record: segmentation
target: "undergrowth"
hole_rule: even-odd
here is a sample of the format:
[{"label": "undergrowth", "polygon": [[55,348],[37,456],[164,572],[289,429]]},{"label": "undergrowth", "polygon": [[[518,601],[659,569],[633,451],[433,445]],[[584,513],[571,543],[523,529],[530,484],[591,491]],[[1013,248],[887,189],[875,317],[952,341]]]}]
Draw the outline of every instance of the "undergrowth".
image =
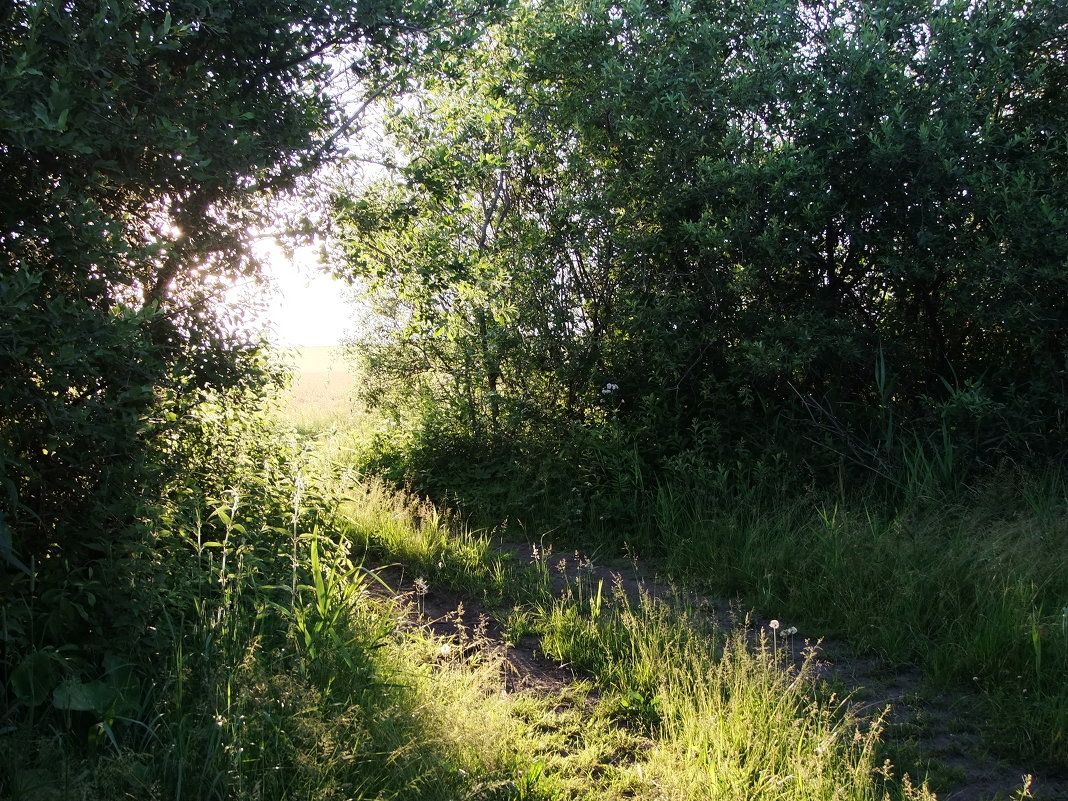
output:
[{"label": "undergrowth", "polygon": [[[37,644],[8,625],[4,634],[16,666],[4,688],[6,713],[0,739],[0,798],[291,799],[412,798],[453,799],[543,798],[533,785],[520,795],[512,779],[528,768],[523,749],[506,727],[472,736],[477,720],[507,717],[498,696],[488,691],[488,672],[460,668],[445,675],[421,659],[414,641],[398,633],[395,603],[388,594],[372,596],[367,590],[381,583],[374,572],[351,560],[351,545],[335,515],[328,482],[307,473],[306,455],[276,432],[259,430],[253,441],[230,443],[244,452],[229,454],[244,469],[226,472],[213,495],[191,482],[146,520],[143,549],[96,565],[130,602],[125,612],[139,636],[107,644],[102,676],[78,648]],[[47,609],[27,592],[24,609],[5,608],[7,623],[26,621],[31,629],[48,627]]]},{"label": "undergrowth", "polygon": [[442,445],[425,465],[420,454],[389,450],[391,438],[380,431],[349,434],[350,458],[400,476],[454,504],[475,524],[505,536],[660,560],[673,580],[704,592],[735,598],[767,615],[788,615],[811,631],[846,639],[860,653],[874,654],[892,664],[919,665],[933,688],[961,687],[979,692],[982,707],[974,710],[995,753],[1058,771],[1068,768],[1068,549],[1068,481],[1057,467],[1008,467],[962,479],[944,463],[949,456],[909,449],[896,485],[870,475],[856,465],[844,464],[832,487],[805,478],[804,465],[792,465],[781,455],[739,453],[735,460],[713,465],[698,453],[680,453],[654,469],[633,445],[587,432],[559,443],[524,444],[519,452],[488,450],[480,456],[461,447],[451,461]]},{"label": "undergrowth", "polygon": [[[492,548],[489,535],[469,530],[454,514],[354,471],[351,455],[321,444],[313,449],[269,426],[246,438],[233,434],[225,462],[187,482],[145,516],[141,547],[98,562],[100,586],[112,586],[126,608],[128,638],[107,643],[102,653],[54,644],[45,635],[58,608],[53,586],[18,595],[24,606],[5,608],[11,677],[4,689],[7,712],[0,740],[0,798],[277,799],[737,799],[932,799],[923,782],[880,762],[881,719],[859,718],[814,675],[812,654],[795,662],[792,649],[741,621],[729,632],[687,604],[628,598],[620,589],[584,578],[557,594],[545,560],[526,566]],[[675,570],[689,576],[711,565],[706,584],[729,584],[796,620],[820,603],[832,624],[836,604],[863,611],[898,564],[873,555],[904,540],[884,519],[825,508],[812,524],[803,506],[786,507],[763,528],[740,507],[733,517],[720,507],[689,508],[672,499]],[[432,592],[443,586],[480,603],[500,620],[513,644],[534,635],[545,658],[571,666],[576,678],[550,692],[506,692],[504,646],[454,650],[428,627],[411,624],[407,596],[389,585],[378,568],[396,564],[422,579]],[[834,547],[842,558],[824,570],[854,570],[857,530],[868,540],[868,592],[818,573],[821,560],[777,541],[774,533],[806,526],[809,549]],[[1031,634],[1036,683],[1022,688],[1056,698],[1057,688],[1043,684],[1058,659],[1053,617],[1035,618]],[[972,580],[998,572],[1000,563],[975,560]],[[908,599],[882,601],[882,615],[904,613]],[[697,529],[720,532],[718,550],[692,534]],[[973,628],[989,632],[991,653],[998,648],[996,619]],[[1033,733],[1051,724],[1036,717]],[[923,617],[911,617],[921,637]]]},{"label": "undergrowth", "polygon": [[[646,598],[632,602],[622,590],[584,579],[570,583],[563,595],[554,595],[546,561],[523,567],[491,549],[487,537],[458,529],[456,521],[436,516],[431,505],[391,491],[380,483],[369,483],[341,511],[353,523],[354,539],[367,553],[395,556],[412,570],[430,578],[428,583],[466,592],[479,588],[482,598],[525,634],[538,634],[545,654],[568,665],[593,683],[595,706],[586,714],[584,736],[569,739],[566,760],[572,762],[596,747],[596,738],[628,733],[609,764],[600,763],[592,773],[599,794],[588,797],[571,784],[565,797],[754,798],[930,798],[930,792],[875,760],[881,721],[854,719],[844,702],[822,690],[813,673],[815,648],[796,666],[790,660],[791,649],[777,647],[743,621],[729,634],[700,613]],[[560,780],[561,765],[550,759],[543,774]]]},{"label": "undergrowth", "polygon": [[[98,565],[108,582],[123,586],[140,636],[110,643],[103,676],[71,649],[27,645],[5,690],[8,711],[0,741],[0,798],[37,799],[540,799],[691,798],[736,799],[741,788],[753,799],[861,799],[925,797],[923,789],[903,793],[872,760],[879,723],[860,725],[833,699],[821,697],[808,668],[792,666],[740,631],[729,636],[649,601],[633,604],[602,588],[578,587],[556,599],[543,564],[532,569],[494,555],[484,537],[473,535],[433,507],[355,476],[279,435],[260,430],[254,443],[231,442],[230,467],[215,485],[189,483],[145,520],[144,549]],[[572,663],[581,675],[550,693],[504,692],[502,651],[451,651],[427,628],[406,623],[405,600],[370,566],[397,562],[503,608],[523,615],[552,658]],[[44,626],[31,606],[23,619]]]}]

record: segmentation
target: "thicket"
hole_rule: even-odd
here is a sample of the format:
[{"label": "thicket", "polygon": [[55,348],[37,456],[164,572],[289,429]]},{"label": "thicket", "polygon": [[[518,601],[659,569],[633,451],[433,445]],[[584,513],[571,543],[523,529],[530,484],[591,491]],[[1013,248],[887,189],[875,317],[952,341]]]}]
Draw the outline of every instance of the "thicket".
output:
[{"label": "thicket", "polygon": [[[247,324],[248,314],[226,298],[238,280],[256,281],[260,268],[250,254],[257,226],[266,227],[266,205],[336,156],[343,136],[359,121],[339,90],[375,93],[402,82],[423,52],[467,37],[466,7],[403,3],[262,2],[258,0],[143,2],[108,0],[80,3],[17,0],[0,6],[0,672],[0,718],[4,767],[0,772],[0,796],[16,792],[17,768],[50,768],[49,736],[58,732],[60,746],[115,744],[120,724],[159,744],[158,717],[172,687],[154,686],[153,674],[182,680],[185,668],[167,669],[193,627],[210,624],[203,614],[212,580],[227,584],[190,531],[211,530],[226,559],[227,508],[250,481],[261,491],[241,499],[262,504],[242,526],[255,527],[256,547],[272,555],[286,490],[279,446],[255,423],[281,373]],[[51,776],[41,793],[59,791]]]},{"label": "thicket", "polygon": [[[278,370],[223,297],[236,279],[259,274],[248,248],[265,203],[337,156],[344,131],[366,106],[343,107],[334,93],[340,83],[386,104],[382,181],[334,198],[349,257],[339,271],[368,281],[384,315],[356,348],[367,368],[366,397],[387,423],[365,462],[418,489],[500,517],[526,517],[607,543],[664,550],[730,588],[859,631],[839,610],[878,609],[889,588],[921,588],[918,602],[942,613],[895,626],[866,642],[913,656],[943,637],[932,670],[954,681],[980,667],[991,699],[1025,720],[1023,751],[1064,764],[1068,713],[1063,542],[1064,484],[1051,472],[1018,533],[976,551],[921,514],[973,486],[981,472],[1064,453],[1066,350],[1066,12],[1058,2],[723,2],[518,4],[500,21],[479,4],[279,2],[15,2],[0,7],[0,654],[3,780],[33,782],[88,731],[87,748],[139,755],[93,792],[139,787],[197,797],[288,790],[276,766],[308,768],[306,788],[319,781],[279,721],[244,714],[283,673],[309,682],[270,689],[281,700],[303,694],[300,709],[358,709],[336,725],[361,737],[379,714],[369,677],[380,630],[328,576],[354,579],[338,537],[317,538],[302,509],[291,456],[258,417]],[[880,494],[920,505],[836,514],[824,488],[872,487]],[[854,548],[869,556],[868,593],[849,593]],[[238,750],[270,739],[280,763]],[[1009,675],[1028,683],[1028,699],[1004,694]],[[272,664],[259,658],[268,645],[291,650]],[[86,776],[64,774],[62,792]]]},{"label": "thicket", "polygon": [[1066,12],[1053,2],[769,2],[757,3],[549,3],[517,14],[468,52],[449,55],[421,85],[418,103],[397,102],[388,120],[394,169],[374,187],[336,201],[351,253],[345,271],[368,279],[390,321],[358,349],[367,360],[372,400],[427,416],[418,446],[447,460],[456,440],[479,450],[579,429],[619,433],[654,466],[688,451],[716,461],[744,442],[747,453],[782,455],[816,470],[845,461],[893,481],[917,454],[952,476],[1003,461],[1064,452],[1068,197],[1065,193]]},{"label": "thicket", "polygon": [[1067,15],[1060,2],[883,0],[712,2],[544,3],[519,8],[468,51],[445,55],[412,100],[394,102],[385,122],[391,140],[381,181],[334,199],[348,254],[339,271],[366,281],[381,315],[351,349],[365,369],[364,399],[385,421],[364,460],[400,483],[460,505],[488,524],[519,521],[535,532],[668,556],[680,575],[756,600],[775,616],[784,607],[896,659],[921,661],[938,681],[980,682],[998,709],[989,719],[1018,721],[1016,748],[1065,764],[1066,746],[1064,485],[1056,466],[1065,453],[1068,346]]}]

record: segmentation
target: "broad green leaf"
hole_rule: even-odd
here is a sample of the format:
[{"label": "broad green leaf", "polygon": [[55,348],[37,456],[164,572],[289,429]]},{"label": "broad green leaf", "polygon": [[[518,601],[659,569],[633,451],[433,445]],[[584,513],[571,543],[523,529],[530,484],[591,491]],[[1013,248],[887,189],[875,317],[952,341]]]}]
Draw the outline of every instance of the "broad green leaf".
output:
[{"label": "broad green leaf", "polygon": [[100,681],[87,682],[67,681],[56,687],[53,693],[53,705],[58,709],[73,711],[91,711],[100,714],[106,713],[118,697],[118,690]]},{"label": "broad green leaf", "polygon": [[30,706],[37,706],[45,701],[61,679],[63,670],[62,658],[52,649],[45,649],[34,653],[24,659],[12,672],[10,682],[11,689],[17,699]]}]

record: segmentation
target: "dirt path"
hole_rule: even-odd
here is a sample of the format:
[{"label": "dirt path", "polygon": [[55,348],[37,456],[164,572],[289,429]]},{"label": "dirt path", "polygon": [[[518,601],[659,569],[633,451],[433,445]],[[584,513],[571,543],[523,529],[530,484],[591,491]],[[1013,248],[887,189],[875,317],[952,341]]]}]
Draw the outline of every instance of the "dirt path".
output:
[{"label": "dirt path", "polygon": [[[1017,798],[1025,776],[1031,775],[1030,796],[1039,801],[1068,801],[1068,775],[1050,775],[993,757],[984,746],[976,725],[969,722],[978,703],[978,696],[959,691],[937,694],[927,687],[918,668],[890,666],[874,658],[857,657],[845,642],[821,640],[818,645],[818,677],[833,683],[867,717],[875,717],[889,706],[886,722],[888,737],[919,764],[930,764],[932,784],[941,801],[1006,801]],[[542,654],[537,636],[526,636],[509,644],[503,623],[475,599],[433,586],[424,591],[416,582],[417,577],[396,566],[382,569],[381,576],[405,606],[408,625],[427,628],[454,648],[477,648],[500,657],[504,668],[502,678],[504,691],[558,694],[577,679],[573,671]],[[560,594],[579,577],[622,589],[634,603],[644,596],[672,604],[681,604],[713,617],[721,628],[729,628],[734,617],[729,600],[694,595],[681,597],[676,588],[658,580],[650,570],[623,563],[599,564],[583,553],[546,553],[530,543],[499,543],[493,547],[506,559],[522,566],[543,564],[548,571],[554,591]],[[790,643],[797,661],[814,640],[801,631]],[[755,631],[769,621],[751,618]]]}]

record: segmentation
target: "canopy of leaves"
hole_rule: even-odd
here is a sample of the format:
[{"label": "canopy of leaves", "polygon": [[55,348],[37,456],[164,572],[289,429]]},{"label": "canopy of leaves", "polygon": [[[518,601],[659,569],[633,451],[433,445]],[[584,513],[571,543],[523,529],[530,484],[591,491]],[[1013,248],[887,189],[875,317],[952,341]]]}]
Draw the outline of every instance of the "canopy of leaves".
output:
[{"label": "canopy of leaves", "polygon": [[404,308],[403,326],[363,347],[378,375],[421,380],[422,392],[466,432],[518,433],[547,421],[616,419],[655,453],[691,446],[684,433],[696,426],[779,447],[811,436],[856,459],[893,452],[896,431],[954,431],[960,448],[981,459],[1063,444],[1068,350],[1068,130],[1068,16],[1060,2],[887,0],[733,2],[532,3],[462,58],[453,58],[428,83],[421,103],[399,105],[391,120],[400,167],[376,188],[337,203],[349,236],[352,272],[370,277],[392,309]]},{"label": "canopy of leaves", "polygon": [[112,537],[138,491],[160,477],[143,462],[150,451],[174,469],[185,413],[207,393],[253,391],[267,379],[256,341],[240,326],[242,313],[220,302],[237,277],[257,275],[248,244],[263,198],[284,191],[336,154],[339,125],[353,122],[332,96],[328,81],[347,76],[372,92],[400,79],[420,53],[449,40],[451,16],[434,4],[373,0],[358,6],[326,0],[273,0],[34,2],[18,0],[0,7],[0,361],[0,540],[7,552],[37,552]]}]

